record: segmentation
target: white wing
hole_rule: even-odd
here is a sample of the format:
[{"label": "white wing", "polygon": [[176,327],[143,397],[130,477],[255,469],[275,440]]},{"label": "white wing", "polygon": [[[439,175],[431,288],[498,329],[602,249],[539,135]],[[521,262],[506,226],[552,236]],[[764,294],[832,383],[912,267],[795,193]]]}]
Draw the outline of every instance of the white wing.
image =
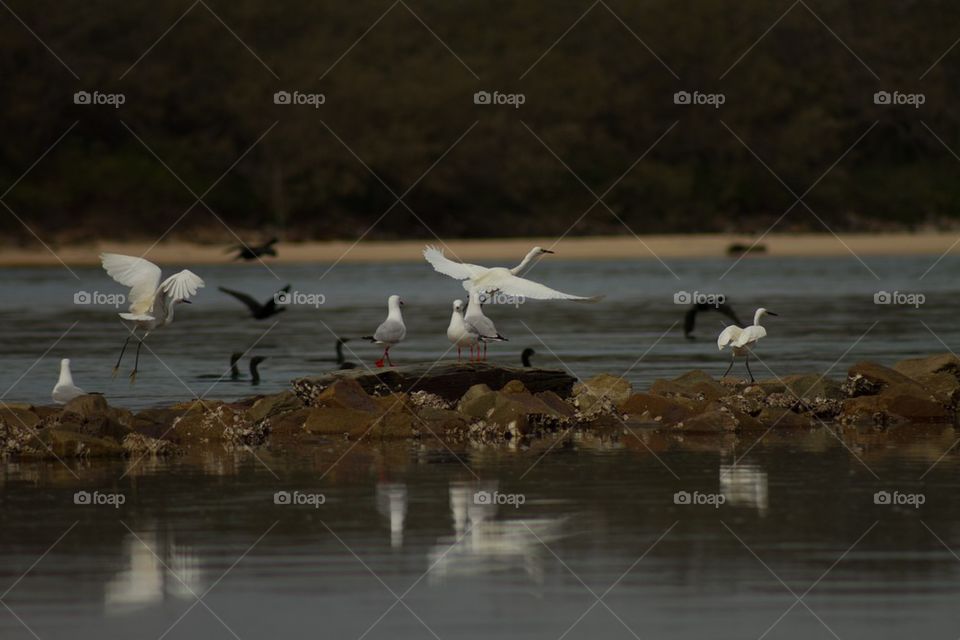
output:
[{"label": "white wing", "polygon": [[54,388],[51,396],[54,401],[59,404],[64,404],[77,397],[85,395],[84,391],[78,387],[72,384],[64,384],[62,385],[58,383]]},{"label": "white wing", "polygon": [[604,296],[583,297],[565,293],[548,287],[537,282],[509,274],[508,270],[504,269],[504,274],[498,273],[496,278],[488,282],[478,283],[474,290],[490,293],[498,290],[506,295],[532,299],[550,300],[555,299],[596,302]]},{"label": "white wing", "polygon": [[718,337],[717,343],[718,349],[722,351],[724,347],[730,344],[735,344],[743,331],[744,330],[734,324],[729,326],[725,327]]},{"label": "white wing", "polygon": [[755,342],[767,335],[765,328],[759,325],[752,325],[743,330],[733,344],[736,347],[742,347]]},{"label": "white wing", "polygon": [[160,286],[160,290],[164,292],[169,299],[174,300],[188,300],[191,296],[196,295],[198,289],[205,286],[204,281],[198,276],[192,272],[185,269],[167,278]]},{"label": "white wing", "polygon": [[401,342],[405,336],[405,325],[401,322],[387,318],[378,328],[374,334],[374,339],[378,342],[392,345]]},{"label": "white wing", "polygon": [[117,254],[105,253],[100,256],[103,267],[109,276],[119,283],[130,287],[129,298],[130,305],[129,309],[131,313],[139,315],[150,313],[161,275],[160,267],[142,258]]},{"label": "white wing", "polygon": [[463,280],[477,277],[487,271],[487,268],[477,265],[452,261],[446,258],[442,250],[433,246],[427,246],[423,251],[424,258],[433,266],[436,271],[458,280]]}]

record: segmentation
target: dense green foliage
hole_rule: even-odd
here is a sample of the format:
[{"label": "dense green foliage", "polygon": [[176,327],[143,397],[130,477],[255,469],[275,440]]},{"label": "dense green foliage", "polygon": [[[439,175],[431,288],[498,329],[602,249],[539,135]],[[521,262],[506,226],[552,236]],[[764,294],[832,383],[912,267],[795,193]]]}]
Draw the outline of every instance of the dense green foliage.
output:
[{"label": "dense green foliage", "polygon": [[[0,192],[5,191],[75,120],[80,122],[3,199],[41,238],[62,240],[104,235],[153,238],[171,228],[196,198],[127,128],[126,124],[199,196],[217,216],[241,233],[275,230],[289,238],[356,238],[382,217],[367,237],[431,236],[482,236],[598,233],[766,230],[796,199],[745,145],[800,196],[836,163],[776,229],[824,229],[871,229],[948,223],[958,215],[960,160],[959,120],[955,104],[960,76],[960,46],[927,71],[960,37],[960,5],[948,2],[799,2],[758,42],[791,5],[787,2],[651,1],[598,3],[565,35],[591,5],[590,0],[516,1],[444,0],[262,1],[160,0],[149,3],[15,0],[8,5],[78,75],[78,81],[10,12],[0,9],[3,143],[0,147]],[[222,239],[227,231],[203,204],[197,204],[172,229],[171,236]],[[72,103],[75,90],[122,92],[127,100],[120,108]],[[273,104],[274,91],[323,92],[327,102],[319,107]],[[875,90],[924,93],[921,107],[874,105]],[[673,104],[676,90],[724,93],[722,107]],[[474,105],[477,90],[524,93],[523,106]],[[0,223],[7,236],[30,237],[14,216],[0,208]],[[626,173],[603,199],[616,215],[594,200]],[[676,122],[642,161],[634,162]],[[399,205],[393,202],[415,184]]]}]

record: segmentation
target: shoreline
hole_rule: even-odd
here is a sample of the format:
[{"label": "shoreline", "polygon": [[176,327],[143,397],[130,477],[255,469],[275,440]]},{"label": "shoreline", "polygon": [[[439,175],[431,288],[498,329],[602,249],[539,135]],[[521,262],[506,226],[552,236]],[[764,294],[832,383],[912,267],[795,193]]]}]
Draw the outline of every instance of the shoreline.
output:
[{"label": "shoreline", "polygon": [[[453,239],[440,243],[434,238],[393,241],[318,241],[279,243],[279,257],[264,257],[265,264],[415,262],[422,261],[421,252],[426,244],[437,244],[466,262],[515,262],[535,245],[556,250],[559,259],[570,260],[622,259],[639,260],[739,257],[726,253],[731,244],[750,246],[759,238],[743,234],[724,234],[657,235],[639,236],[606,236],[554,238]],[[765,253],[751,253],[750,258],[774,257],[889,256],[939,256],[950,251],[960,239],[959,232],[888,233],[852,233],[835,236],[828,233],[770,233],[757,243],[766,247]],[[103,251],[142,256],[158,264],[245,264],[241,261],[233,261],[225,249],[230,244],[203,244],[180,241],[165,242],[154,246],[145,241],[106,241],[96,243],[49,247],[5,248],[0,252],[0,267],[61,266],[61,261],[69,266],[95,266],[99,264],[98,255]]]}]

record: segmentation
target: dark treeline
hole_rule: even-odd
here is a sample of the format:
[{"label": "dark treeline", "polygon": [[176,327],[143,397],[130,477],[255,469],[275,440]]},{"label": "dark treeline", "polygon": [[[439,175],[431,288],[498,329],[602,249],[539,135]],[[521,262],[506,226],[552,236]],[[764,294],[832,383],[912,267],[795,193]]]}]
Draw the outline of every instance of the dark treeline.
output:
[{"label": "dark treeline", "polygon": [[[764,231],[816,182],[776,229],[825,230],[868,230],[950,224],[960,213],[960,112],[955,108],[960,84],[960,46],[944,55],[960,36],[960,4],[949,2],[825,2],[790,2],[628,1],[589,1],[356,0],[342,1],[160,0],[151,3],[8,0],[10,7],[54,53],[49,52],[10,12],[0,9],[0,125],[0,193],[7,190],[75,121],[77,125],[1,200],[48,242],[97,237],[155,238],[173,226],[169,237],[220,240],[228,235],[218,218],[241,233],[274,232],[289,238],[356,238],[382,217],[368,238],[430,236],[480,236],[612,233],[640,232]],[[674,104],[675,91],[724,94],[721,107]],[[873,104],[875,91],[923,94],[921,107]],[[75,91],[124,94],[122,106],[73,104]],[[474,105],[474,92],[523,93],[523,105]],[[323,93],[322,106],[274,104],[274,92]],[[0,207],[0,228],[8,238],[32,238],[13,214]]]}]

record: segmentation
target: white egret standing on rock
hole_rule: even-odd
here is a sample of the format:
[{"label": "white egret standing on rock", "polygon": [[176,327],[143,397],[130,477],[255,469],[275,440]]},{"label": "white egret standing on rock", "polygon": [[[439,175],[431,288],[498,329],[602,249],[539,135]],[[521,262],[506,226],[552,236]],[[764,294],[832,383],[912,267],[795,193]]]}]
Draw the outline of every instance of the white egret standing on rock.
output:
[{"label": "white egret standing on rock", "polygon": [[[483,314],[481,300],[483,294],[477,291],[473,291],[470,296],[470,300],[464,318],[466,325],[474,330],[478,336],[479,341],[483,346],[483,354],[482,359],[486,361],[487,355],[487,343],[497,341],[507,341],[506,338],[500,335],[493,322],[488,317]],[[477,345],[477,358],[480,359],[480,344]]]},{"label": "white egret standing on rock", "polygon": [[372,336],[365,336],[361,338],[385,346],[385,350],[382,358],[375,362],[377,367],[383,367],[385,360],[390,366],[394,366],[389,357],[389,349],[405,339],[406,329],[401,312],[401,308],[404,304],[399,295],[391,295],[388,299],[388,314],[386,319],[378,328]]},{"label": "white egret standing on rock", "polygon": [[[161,283],[161,271],[159,267],[143,258],[116,254],[105,253],[100,256],[103,267],[109,276],[119,283],[129,287],[129,313],[119,313],[120,318],[133,322],[135,326],[125,341],[113,371],[115,376],[131,336],[137,338],[138,342],[134,368],[130,375],[131,382],[135,381],[139,359],[140,349],[144,340],[151,332],[170,324],[173,320],[175,306],[182,302],[189,303],[189,298],[197,293],[198,289],[205,286],[204,281],[197,275],[186,269],[170,276]],[[144,329],[141,337],[136,336],[136,329]]]},{"label": "white egret standing on rock", "polygon": [[457,346],[458,354],[458,362],[461,362],[461,350],[464,345],[470,347],[470,359],[473,360],[473,352],[474,346],[478,344],[479,336],[475,328],[465,323],[463,312],[463,301],[458,299],[453,302],[453,310],[450,322],[447,331],[447,337],[453,344]]},{"label": "white egret standing on rock", "polygon": [[60,404],[65,404],[71,400],[86,393],[86,392],[75,385],[72,376],[69,359],[65,358],[61,360],[59,378],[52,392],[52,398],[55,403]]},{"label": "white egret standing on rock", "polygon": [[439,272],[455,279],[463,281],[463,287],[470,293],[475,291],[489,293],[498,290],[504,294],[518,298],[541,299],[545,300],[556,299],[583,301],[598,301],[603,296],[585,297],[564,293],[528,279],[519,277],[541,253],[550,252],[536,246],[525,258],[523,262],[512,269],[501,267],[490,268],[471,264],[451,261],[445,257],[442,250],[428,245],[423,252],[424,258]]},{"label": "white egret standing on rock", "polygon": [[736,357],[743,355],[746,359],[746,367],[752,384],[755,380],[749,367],[749,355],[753,346],[762,338],[767,335],[766,330],[760,324],[760,319],[766,315],[775,316],[779,315],[764,308],[758,308],[755,313],[753,325],[743,328],[733,325],[727,326],[720,334],[717,341],[718,349],[722,351],[724,347],[730,345],[732,356],[730,365],[721,378],[726,377],[732,368]]}]

